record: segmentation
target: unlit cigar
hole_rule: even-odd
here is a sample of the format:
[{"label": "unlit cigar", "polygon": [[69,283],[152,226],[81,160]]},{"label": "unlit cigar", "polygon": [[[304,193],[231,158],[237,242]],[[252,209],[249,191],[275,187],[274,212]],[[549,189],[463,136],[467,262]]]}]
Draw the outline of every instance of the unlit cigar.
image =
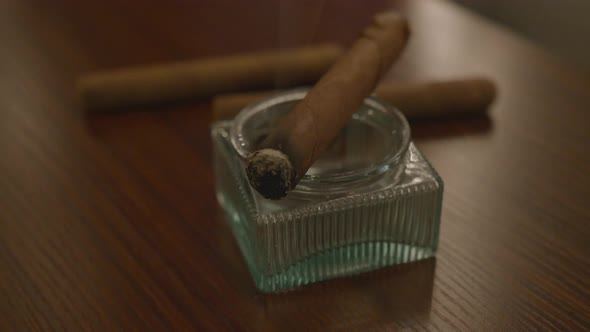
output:
[{"label": "unlit cigar", "polygon": [[378,82],[401,52],[410,36],[406,20],[398,15],[390,13],[376,15],[371,26],[366,29],[363,34],[352,46],[329,70],[309,92],[303,100],[277,123],[255,151],[246,160],[246,171],[250,184],[265,198],[280,199],[293,189],[309,168],[331,143],[363,101],[375,88]]},{"label": "unlit cigar", "polygon": [[287,49],[222,57],[208,58],[192,61],[180,62],[91,73],[81,77],[78,82],[78,90],[86,109],[93,111],[115,109],[127,106],[132,106],[211,97],[217,94],[257,89],[265,89],[294,86],[316,82],[342,53],[341,47],[329,44],[295,49]]},{"label": "unlit cigar", "polygon": [[[456,115],[484,113],[495,98],[496,90],[494,83],[490,79],[478,78],[470,78],[468,79],[426,82],[395,82],[391,81],[380,83],[373,94],[379,98],[399,109],[408,119],[440,117]],[[233,118],[238,112],[248,105],[269,97],[280,92],[274,91],[228,94],[216,96],[213,100],[213,121]]]}]

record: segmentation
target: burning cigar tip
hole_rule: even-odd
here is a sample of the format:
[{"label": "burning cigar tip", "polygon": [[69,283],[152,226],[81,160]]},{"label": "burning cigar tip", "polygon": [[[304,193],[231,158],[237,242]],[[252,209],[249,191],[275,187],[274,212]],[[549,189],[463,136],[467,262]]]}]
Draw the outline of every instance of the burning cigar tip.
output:
[{"label": "burning cigar tip", "polygon": [[273,149],[262,149],[255,152],[246,159],[247,165],[246,170],[247,176],[252,187],[258,191],[264,197],[268,199],[280,199],[286,196],[287,192],[292,189],[293,181],[296,176],[296,172],[289,159],[283,152]]}]

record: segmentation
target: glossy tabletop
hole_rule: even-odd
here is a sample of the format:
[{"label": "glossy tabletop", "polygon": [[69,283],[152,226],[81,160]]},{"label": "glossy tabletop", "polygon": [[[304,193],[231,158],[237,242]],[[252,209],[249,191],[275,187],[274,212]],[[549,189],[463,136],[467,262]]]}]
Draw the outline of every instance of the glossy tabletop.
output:
[{"label": "glossy tabletop", "polygon": [[[590,78],[507,30],[446,1],[258,1],[138,0],[134,1],[8,0],[0,2],[0,331],[35,330],[104,331],[215,330],[350,330],[381,329],[492,331],[513,330],[588,330],[590,321]],[[439,249],[436,259],[386,269],[354,277],[324,282],[283,294],[265,295],[257,292],[236,244],[215,199],[210,135],[210,105],[205,101],[142,108],[118,114],[84,115],[73,85],[78,75],[94,70],[333,41],[348,45],[377,10],[398,9],[409,17],[413,34],[407,50],[386,79],[408,80],[441,79],[486,75],[497,81],[500,94],[487,117],[412,122],[413,140],[446,181]]]}]

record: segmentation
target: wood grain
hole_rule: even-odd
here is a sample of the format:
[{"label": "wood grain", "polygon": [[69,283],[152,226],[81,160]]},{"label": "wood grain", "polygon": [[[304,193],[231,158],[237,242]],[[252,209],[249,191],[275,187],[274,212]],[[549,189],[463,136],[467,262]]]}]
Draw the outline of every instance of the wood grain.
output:
[{"label": "wood grain", "polygon": [[[0,238],[0,330],[94,330],[349,330],[382,329],[491,331],[510,330],[590,330],[590,153],[590,78],[502,28],[449,3],[440,1],[409,1],[325,2],[323,7],[316,1],[138,1],[9,0],[0,2]],[[400,63],[390,73],[390,79],[441,79],[478,75],[489,75],[499,82],[499,97],[489,117],[412,123],[414,139],[446,182],[438,258],[411,265],[394,267],[356,277],[325,282],[282,295],[261,295],[256,291],[230,231],[215,204],[208,103],[173,105],[123,114],[86,117],[80,113],[73,87],[76,76],[91,70],[330,41],[350,43],[375,11],[394,7],[409,16],[413,29],[412,40]]]}]

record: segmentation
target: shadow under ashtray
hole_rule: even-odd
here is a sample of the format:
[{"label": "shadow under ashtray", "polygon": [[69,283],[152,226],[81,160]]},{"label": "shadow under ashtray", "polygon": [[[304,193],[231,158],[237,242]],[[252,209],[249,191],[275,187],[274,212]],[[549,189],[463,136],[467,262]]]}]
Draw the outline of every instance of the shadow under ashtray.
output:
[{"label": "shadow under ashtray", "polygon": [[328,330],[353,327],[373,323],[385,324],[390,323],[403,324],[404,321],[414,321],[428,317],[431,306],[436,259],[431,258],[408,264],[396,265],[351,277],[331,280],[311,285],[284,293],[263,295],[261,301],[268,319],[275,321],[288,321],[296,317],[304,317],[308,320],[323,321],[330,324],[338,322],[343,326],[324,326]]}]

